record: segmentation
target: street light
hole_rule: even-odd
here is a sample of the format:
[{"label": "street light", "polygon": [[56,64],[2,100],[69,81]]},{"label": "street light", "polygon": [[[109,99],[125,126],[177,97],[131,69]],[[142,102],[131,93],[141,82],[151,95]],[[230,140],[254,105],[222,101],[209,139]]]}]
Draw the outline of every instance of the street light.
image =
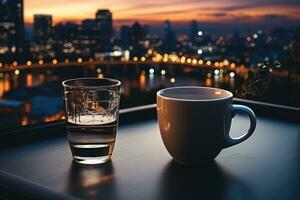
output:
[{"label": "street light", "polygon": [[26,64],[28,66],[29,66],[33,63],[31,61],[27,61]]},{"label": "street light", "polygon": [[15,62],[14,60],[13,65],[15,68],[18,64],[18,62],[16,61]]},{"label": "street light", "polygon": [[214,72],[215,75],[219,75],[220,71],[217,69],[215,69]]},{"label": "street light", "polygon": [[78,58],[77,61],[78,63],[82,63],[83,59],[82,58]]},{"label": "street light", "polygon": [[150,74],[154,74],[154,69],[152,68],[150,68],[149,71]]}]

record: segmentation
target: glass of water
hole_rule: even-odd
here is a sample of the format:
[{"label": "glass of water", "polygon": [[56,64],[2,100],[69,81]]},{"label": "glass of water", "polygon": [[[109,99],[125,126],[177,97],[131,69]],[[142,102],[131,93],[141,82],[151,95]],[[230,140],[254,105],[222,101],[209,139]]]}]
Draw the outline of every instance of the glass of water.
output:
[{"label": "glass of water", "polygon": [[117,80],[106,78],[101,79],[97,78],[80,78],[76,79],[65,80],[62,84],[64,89],[65,111],[66,125],[69,143],[74,160],[79,163],[86,164],[98,164],[107,162],[110,158],[112,154],[115,142],[118,124],[118,120],[120,96],[120,88],[121,82]]}]

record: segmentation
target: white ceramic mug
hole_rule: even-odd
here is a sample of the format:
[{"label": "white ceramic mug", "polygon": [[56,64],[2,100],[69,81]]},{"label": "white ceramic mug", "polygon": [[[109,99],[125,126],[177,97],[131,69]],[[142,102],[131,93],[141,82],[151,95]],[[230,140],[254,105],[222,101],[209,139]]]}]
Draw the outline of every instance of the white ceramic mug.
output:
[{"label": "white ceramic mug", "polygon": [[[256,125],[256,118],[254,112],[248,107],[241,105],[232,104],[233,100],[233,94],[228,91],[216,88],[186,86],[184,87],[175,87],[163,89],[157,92],[157,113],[162,140],[166,148],[175,161],[184,164],[202,163],[213,159],[219,154],[222,149],[235,145],[244,141],[251,136],[255,129]],[[237,138],[230,137],[229,132],[232,118],[236,112],[242,112],[248,115],[251,123],[248,132]]]}]

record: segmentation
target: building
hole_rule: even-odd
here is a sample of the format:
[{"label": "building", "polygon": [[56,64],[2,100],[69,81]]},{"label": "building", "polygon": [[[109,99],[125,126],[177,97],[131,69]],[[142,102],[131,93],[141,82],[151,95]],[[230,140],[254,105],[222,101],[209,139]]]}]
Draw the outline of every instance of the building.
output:
[{"label": "building", "polygon": [[134,48],[138,46],[139,46],[140,42],[144,39],[144,33],[143,28],[139,22],[134,22],[131,27],[130,30],[130,45],[134,47]]},{"label": "building", "polygon": [[81,53],[83,57],[94,57],[94,55],[96,52],[100,52],[103,45],[102,35],[101,34],[100,30],[97,26],[95,19],[86,19],[82,21],[80,28],[80,32],[79,36],[80,40],[80,46],[79,48]]},{"label": "building", "polygon": [[33,34],[34,41],[37,43],[46,43],[51,39],[52,35],[52,16],[50,15],[34,15]]},{"label": "building", "polygon": [[175,31],[173,29],[170,21],[168,20],[167,19],[164,23],[164,37],[163,42],[161,47],[163,51],[168,52],[172,52],[176,51],[176,45],[177,43]]},{"label": "building", "polygon": [[163,25],[165,33],[166,32],[171,31],[172,30],[172,26],[170,20],[166,20]]},{"label": "building", "polygon": [[97,28],[101,33],[102,40],[101,38],[102,48],[100,48],[104,51],[108,51],[111,50],[112,46],[112,40],[111,42],[113,35],[113,28],[112,17],[112,13],[107,9],[99,9],[96,13],[96,20],[95,18]]},{"label": "building", "polygon": [[128,26],[123,25],[122,27],[121,25],[120,32],[120,43],[123,48],[127,48],[129,47],[130,35],[130,27]]},{"label": "building", "polygon": [[24,51],[24,28],[23,5],[23,0],[0,0],[0,58],[1,60],[5,59],[7,61],[14,59],[20,58]]},{"label": "building", "polygon": [[79,31],[80,26],[78,24],[70,22],[66,22],[68,23],[59,23],[55,25],[54,24],[53,31],[53,37],[55,41],[72,42],[70,41],[76,40],[78,39]]},{"label": "building", "polygon": [[197,41],[198,35],[198,24],[196,20],[192,20],[190,26],[190,41],[194,42]]},{"label": "building", "polygon": [[56,57],[56,53],[54,49],[54,44],[52,28],[52,17],[51,15],[47,15],[37,14],[39,15],[34,15],[33,34],[33,40],[30,45],[30,50],[33,59],[50,59]]},{"label": "building", "polygon": [[53,38],[55,43],[54,50],[56,53],[57,58],[66,59],[72,59],[76,58],[81,55],[81,51],[79,48],[81,43],[79,38],[80,28],[81,26],[77,24],[69,22],[65,23],[61,23],[54,25],[53,30]]}]

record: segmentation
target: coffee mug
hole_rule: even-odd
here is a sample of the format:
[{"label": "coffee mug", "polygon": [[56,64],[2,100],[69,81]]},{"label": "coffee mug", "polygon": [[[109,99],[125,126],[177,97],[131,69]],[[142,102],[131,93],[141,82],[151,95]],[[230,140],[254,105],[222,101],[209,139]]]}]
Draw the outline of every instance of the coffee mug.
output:
[{"label": "coffee mug", "polygon": [[[230,92],[222,89],[206,87],[199,87],[187,86],[185,87],[175,87],[163,89],[157,92],[157,113],[160,131],[163,142],[166,148],[175,161],[184,164],[188,164],[201,163],[213,160],[223,149],[241,143],[251,136],[255,129],[256,125],[256,118],[254,112],[248,107],[242,105],[232,104],[234,95]],[[251,123],[248,132],[237,138],[232,138],[229,133],[232,118],[236,112],[242,112],[248,115]]]}]

